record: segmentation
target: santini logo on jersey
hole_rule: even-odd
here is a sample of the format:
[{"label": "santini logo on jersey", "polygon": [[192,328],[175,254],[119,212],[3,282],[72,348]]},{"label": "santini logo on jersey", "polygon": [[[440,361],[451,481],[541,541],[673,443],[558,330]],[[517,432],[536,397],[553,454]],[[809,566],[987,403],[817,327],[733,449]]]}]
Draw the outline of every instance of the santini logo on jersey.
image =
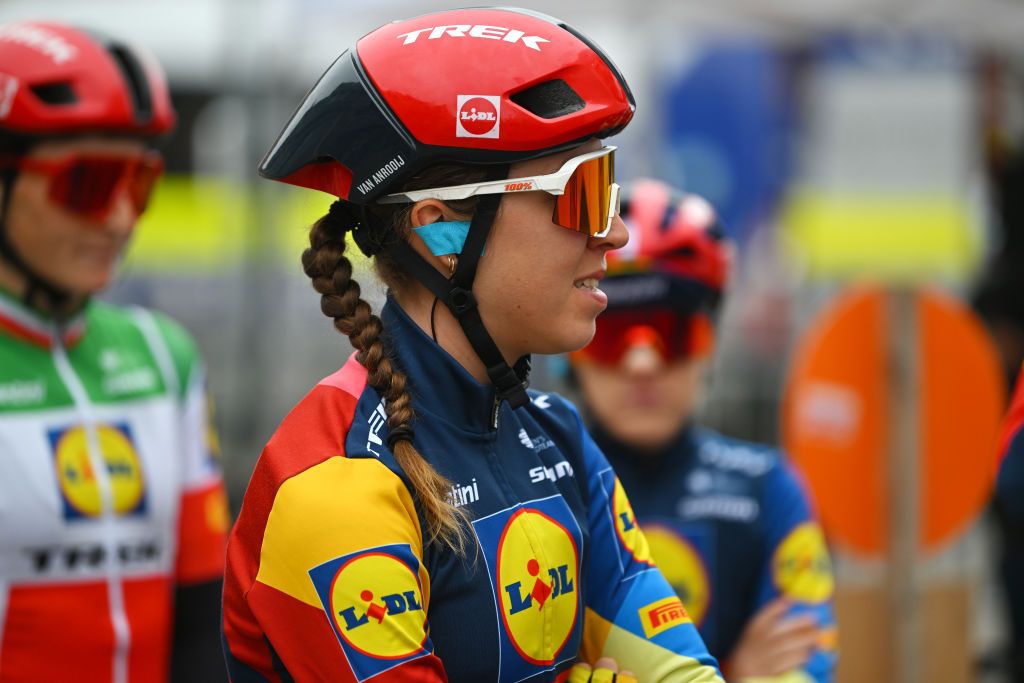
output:
[{"label": "santini logo on jersey", "polygon": [[461,507],[465,505],[479,501],[479,492],[476,478],[473,478],[470,485],[462,485],[456,484],[451,487],[447,497],[450,503],[455,507]]},{"label": "santini logo on jersey", "polygon": [[530,49],[541,51],[540,43],[551,42],[547,39],[539,36],[529,35],[522,31],[504,27],[484,25],[444,25],[435,27],[430,27],[400,34],[396,37],[404,39],[402,45],[409,45],[415,43],[422,34],[427,34],[427,40],[435,40],[443,37],[462,38],[479,38],[495,40],[512,43],[520,43]]}]

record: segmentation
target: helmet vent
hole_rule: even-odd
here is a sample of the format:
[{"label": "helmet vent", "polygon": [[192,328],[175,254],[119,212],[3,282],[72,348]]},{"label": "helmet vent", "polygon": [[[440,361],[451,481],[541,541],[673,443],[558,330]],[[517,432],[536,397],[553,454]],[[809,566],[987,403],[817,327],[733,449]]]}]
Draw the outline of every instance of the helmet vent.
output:
[{"label": "helmet vent", "polygon": [[511,101],[535,115],[545,119],[552,119],[567,115],[583,109],[585,105],[584,101],[564,80],[554,79],[536,85],[510,96]]},{"label": "helmet vent", "polygon": [[37,98],[43,102],[50,105],[62,105],[73,104],[79,101],[69,82],[56,82],[47,84],[33,85],[29,88]]},{"label": "helmet vent", "polygon": [[139,61],[129,49],[120,45],[113,45],[108,48],[111,56],[119,67],[126,80],[134,109],[136,121],[143,123],[148,122],[153,116],[152,98],[147,77]]}]

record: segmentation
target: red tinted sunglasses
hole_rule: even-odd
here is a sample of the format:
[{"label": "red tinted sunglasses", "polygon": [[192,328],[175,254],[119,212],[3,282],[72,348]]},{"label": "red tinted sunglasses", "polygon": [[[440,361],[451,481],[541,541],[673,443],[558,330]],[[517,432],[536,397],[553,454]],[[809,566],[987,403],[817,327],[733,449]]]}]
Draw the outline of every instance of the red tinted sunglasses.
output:
[{"label": "red tinted sunglasses", "polygon": [[711,323],[707,316],[699,313],[687,315],[668,309],[628,310],[606,312],[597,317],[595,334],[589,345],[572,355],[605,365],[618,365],[626,351],[637,345],[647,345],[655,348],[666,362],[670,362],[706,353],[712,347],[714,335]]},{"label": "red tinted sunglasses", "polygon": [[159,153],[152,150],[138,156],[122,156],[87,153],[75,154],[53,159],[43,159],[27,157],[4,160],[3,165],[47,176],[50,182],[49,195],[51,200],[66,210],[94,221],[102,221],[108,216],[121,192],[126,191],[137,214],[141,214],[147,204],[155,184],[163,170],[163,160]]}]

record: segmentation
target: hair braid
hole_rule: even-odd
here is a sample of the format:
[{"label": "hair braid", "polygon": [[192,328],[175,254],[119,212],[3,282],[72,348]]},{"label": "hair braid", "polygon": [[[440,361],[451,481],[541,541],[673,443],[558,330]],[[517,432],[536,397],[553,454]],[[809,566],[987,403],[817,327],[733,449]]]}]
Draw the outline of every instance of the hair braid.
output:
[{"label": "hair braid", "polygon": [[[335,328],[342,334],[346,335],[357,352],[356,359],[368,371],[368,383],[384,397],[389,433],[409,426],[415,417],[405,375],[392,361],[382,335],[383,323],[361,296],[360,286],[352,276],[352,264],[345,255],[346,244],[345,235],[356,222],[343,217],[344,207],[336,203],[330,212],[315,223],[310,230],[310,246],[301,254],[304,272],[311,278],[314,289],[321,294],[321,311],[333,320]],[[452,484],[421,457],[409,439],[398,439],[391,444],[394,456],[408,478],[420,502],[425,519],[428,543],[439,540],[461,555],[465,554],[467,513],[451,504],[448,496]]]}]

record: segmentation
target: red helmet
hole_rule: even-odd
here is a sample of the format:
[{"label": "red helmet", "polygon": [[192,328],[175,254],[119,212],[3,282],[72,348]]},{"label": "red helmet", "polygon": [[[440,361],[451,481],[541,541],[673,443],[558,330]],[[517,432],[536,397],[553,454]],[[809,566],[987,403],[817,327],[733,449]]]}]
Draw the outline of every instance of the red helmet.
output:
[{"label": "red helmet", "polygon": [[444,11],[388,24],[365,36],[336,60],[306,97],[258,169],[264,177],[331,193],[352,203],[365,204],[398,187],[417,171],[436,163],[509,164],[565,150],[594,137],[605,137],[620,131],[631,119],[636,105],[625,80],[604,52],[573,28],[552,17],[526,10],[487,8]]},{"label": "red helmet", "polygon": [[642,179],[623,189],[620,213],[629,230],[630,240],[624,248],[608,253],[608,277],[601,284],[609,299],[609,310],[650,306],[665,306],[686,312],[703,311],[715,314],[728,278],[733,258],[733,245],[725,236],[713,207],[699,195],[680,193],[659,180]]},{"label": "red helmet", "polygon": [[49,22],[20,22],[0,26],[0,131],[31,137],[97,132],[149,136],[165,133],[173,127],[175,119],[164,74],[156,61],[148,53],[103,36]]}]

